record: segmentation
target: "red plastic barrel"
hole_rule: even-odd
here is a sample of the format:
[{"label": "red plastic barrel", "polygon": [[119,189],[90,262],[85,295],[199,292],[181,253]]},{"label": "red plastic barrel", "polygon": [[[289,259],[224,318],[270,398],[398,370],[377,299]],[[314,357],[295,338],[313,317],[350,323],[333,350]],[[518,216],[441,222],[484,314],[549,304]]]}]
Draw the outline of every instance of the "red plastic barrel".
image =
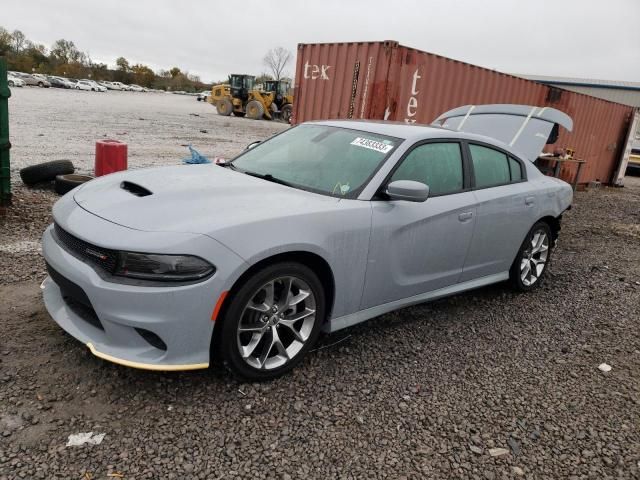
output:
[{"label": "red plastic barrel", "polygon": [[100,176],[127,169],[127,158],[128,152],[126,143],[115,140],[100,140],[96,141],[95,152],[95,175]]}]

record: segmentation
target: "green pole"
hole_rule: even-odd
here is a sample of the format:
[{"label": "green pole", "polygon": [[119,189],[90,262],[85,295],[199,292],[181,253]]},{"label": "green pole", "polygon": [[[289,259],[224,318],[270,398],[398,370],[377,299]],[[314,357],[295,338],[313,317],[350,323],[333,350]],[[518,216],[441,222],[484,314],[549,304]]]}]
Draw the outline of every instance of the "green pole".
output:
[{"label": "green pole", "polygon": [[5,58],[0,57],[0,206],[5,206],[11,204],[10,157],[10,151],[11,145],[9,139],[9,123],[8,100],[11,95],[7,79],[7,67]]}]

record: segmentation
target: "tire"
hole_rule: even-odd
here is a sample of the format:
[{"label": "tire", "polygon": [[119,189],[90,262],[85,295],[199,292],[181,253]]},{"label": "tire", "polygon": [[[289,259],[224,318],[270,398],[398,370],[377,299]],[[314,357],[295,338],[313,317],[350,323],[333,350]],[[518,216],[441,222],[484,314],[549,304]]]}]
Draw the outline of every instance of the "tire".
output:
[{"label": "tire", "polygon": [[219,101],[218,102],[216,106],[218,114],[224,116],[230,116],[233,111],[233,106],[230,100],[228,99],[223,99]]},{"label": "tire", "polygon": [[513,287],[517,290],[523,292],[527,292],[539,286],[543,279],[550,261],[553,244],[553,239],[550,226],[545,222],[539,221],[531,228],[522,244],[510,269],[510,280]]},{"label": "tire", "polygon": [[42,88],[44,87],[44,83],[42,82],[38,82],[38,87]]},{"label": "tire", "polygon": [[15,83],[11,80],[8,81],[8,86],[10,87],[14,87],[15,85]]},{"label": "tire", "polygon": [[[225,310],[219,345],[224,363],[236,376],[252,381],[264,381],[278,377],[294,369],[317,341],[326,312],[324,288],[319,279],[311,269],[299,263],[287,262],[272,265],[265,268],[249,278],[234,294],[229,305]],[[302,291],[309,294],[298,300],[295,304],[282,302],[284,298],[295,300],[300,296]],[[306,312],[306,316],[292,322],[294,317]],[[241,351],[242,347],[250,349],[244,358]],[[268,285],[272,285],[271,290],[271,301],[267,293]],[[285,286],[292,296],[283,294]],[[240,325],[247,330],[239,332]]]},{"label": "tire", "polygon": [[244,116],[245,118],[245,113],[243,112],[235,111],[233,112],[234,116],[243,118]]},{"label": "tire", "polygon": [[254,120],[259,120],[263,118],[264,114],[264,106],[259,102],[255,100],[250,100],[247,104],[245,109],[246,117]]},{"label": "tire", "polygon": [[59,175],[72,174],[75,170],[71,161],[67,160],[57,160],[26,167],[20,170],[20,175],[22,180],[25,184],[30,186],[42,182],[46,182],[54,180]]},{"label": "tire", "polygon": [[77,90],[80,90],[80,87],[76,87]]},{"label": "tire", "polygon": [[281,114],[282,120],[289,125],[291,117],[292,113],[292,106],[291,104],[287,104],[282,107]]},{"label": "tire", "polygon": [[94,177],[87,175],[69,174],[67,175],[57,175],[55,179],[55,183],[54,188],[56,193],[63,195],[86,182],[92,180]]}]

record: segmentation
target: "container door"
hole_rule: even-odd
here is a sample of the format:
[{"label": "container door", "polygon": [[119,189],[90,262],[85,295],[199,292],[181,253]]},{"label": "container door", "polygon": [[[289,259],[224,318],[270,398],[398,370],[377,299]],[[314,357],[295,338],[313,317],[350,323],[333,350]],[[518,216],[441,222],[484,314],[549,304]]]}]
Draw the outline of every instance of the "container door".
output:
[{"label": "container door", "polygon": [[535,161],[542,152],[545,145],[555,143],[558,135],[558,125],[562,126],[568,130],[572,131],[573,123],[570,117],[558,110],[546,107],[535,107],[523,105],[496,104],[494,105],[468,105],[451,110],[439,116],[434,123],[448,129],[473,133],[496,139],[513,148],[530,161]]}]

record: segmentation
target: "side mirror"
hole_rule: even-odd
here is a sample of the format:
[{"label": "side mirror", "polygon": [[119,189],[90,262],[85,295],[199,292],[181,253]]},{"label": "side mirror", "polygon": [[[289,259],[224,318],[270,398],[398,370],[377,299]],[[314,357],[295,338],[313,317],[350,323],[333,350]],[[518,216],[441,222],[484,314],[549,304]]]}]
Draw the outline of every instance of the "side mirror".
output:
[{"label": "side mirror", "polygon": [[248,150],[252,149],[260,143],[262,142],[258,140],[259,141],[255,141],[247,145],[245,149]]},{"label": "side mirror", "polygon": [[422,202],[426,201],[429,195],[429,187],[425,184],[420,182],[408,180],[397,180],[388,184],[385,192],[391,200],[403,200],[413,202]]}]

